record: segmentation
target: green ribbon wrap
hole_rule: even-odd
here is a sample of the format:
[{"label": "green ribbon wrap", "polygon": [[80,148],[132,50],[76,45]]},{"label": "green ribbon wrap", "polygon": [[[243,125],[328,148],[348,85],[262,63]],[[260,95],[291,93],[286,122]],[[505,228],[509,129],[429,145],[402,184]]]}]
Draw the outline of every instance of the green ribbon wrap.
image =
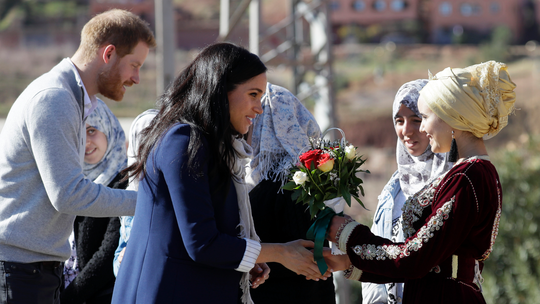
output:
[{"label": "green ribbon wrap", "polygon": [[323,255],[323,251],[324,241],[326,237],[326,232],[334,215],[337,215],[332,208],[327,207],[321,211],[317,214],[317,218],[311,226],[307,232],[306,238],[314,241],[314,258],[322,275],[327,271],[328,267],[324,259]]}]

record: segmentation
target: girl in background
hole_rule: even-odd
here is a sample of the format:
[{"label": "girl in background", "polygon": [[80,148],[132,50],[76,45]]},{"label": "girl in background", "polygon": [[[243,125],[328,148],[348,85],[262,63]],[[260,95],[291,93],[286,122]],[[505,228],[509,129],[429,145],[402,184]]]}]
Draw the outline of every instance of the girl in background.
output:
[{"label": "girl in background", "polygon": [[[153,118],[157,115],[158,111],[155,109],[149,109],[136,117],[132,123],[129,132],[127,155],[128,157],[127,162],[128,166],[132,165],[136,161],[136,157],[139,145],[140,134],[142,130],[148,126]],[[132,227],[133,216],[120,216],[120,237],[118,246],[115,252],[113,265],[114,275],[117,276],[125,251]],[[127,190],[132,190],[137,191],[139,180],[136,178],[130,178]]]},{"label": "girl in background", "polygon": [[[449,170],[453,164],[446,159],[446,153],[435,153],[431,151],[428,137],[419,130],[422,120],[421,115],[418,110],[418,101],[421,89],[428,83],[428,79],[420,79],[404,83],[395,96],[392,114],[395,130],[398,137],[396,150],[397,170],[386,184],[378,198],[379,200],[374,216],[374,220],[371,230],[374,234],[396,242],[404,242],[403,230],[402,209],[406,200],[432,180]],[[362,298],[364,304],[374,304],[401,303],[403,296],[403,283],[392,282],[387,284],[362,283]]]},{"label": "girl in background", "polygon": [[[64,271],[65,287],[61,294],[61,304],[67,304],[83,303],[90,304],[101,304],[110,303],[115,280],[112,265],[115,249],[118,244],[120,223],[118,217],[108,218],[101,218],[77,216],[74,223],[74,229],[70,239],[72,247],[72,255],[65,263]],[[98,99],[98,106],[86,120],[86,149],[83,168],[86,178],[112,188],[126,189],[127,182],[120,182],[123,176],[120,172],[126,167],[127,162],[124,132],[118,120],[103,101]]]}]

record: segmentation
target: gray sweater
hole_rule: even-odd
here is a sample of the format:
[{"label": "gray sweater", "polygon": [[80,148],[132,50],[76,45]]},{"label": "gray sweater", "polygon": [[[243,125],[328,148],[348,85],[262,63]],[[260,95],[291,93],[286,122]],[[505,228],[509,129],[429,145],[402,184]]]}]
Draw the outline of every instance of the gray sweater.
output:
[{"label": "gray sweater", "polygon": [[68,241],[76,215],[98,217],[109,217],[134,214],[136,201],[136,192],[112,189],[85,179],[82,167],[85,149],[85,123],[83,119],[83,88],[77,80],[77,70],[66,58],[50,71],[33,81],[17,99],[10,110],[0,136],[0,260],[27,263],[41,261],[65,261],[70,255],[70,247]]}]

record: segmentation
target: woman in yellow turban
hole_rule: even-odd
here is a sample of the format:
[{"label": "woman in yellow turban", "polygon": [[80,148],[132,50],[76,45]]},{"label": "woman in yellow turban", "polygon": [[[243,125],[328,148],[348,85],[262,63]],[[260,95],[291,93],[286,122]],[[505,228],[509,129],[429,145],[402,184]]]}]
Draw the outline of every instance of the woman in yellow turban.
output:
[{"label": "woman in yellow turban", "polygon": [[511,80],[505,64],[491,61],[462,69],[449,67],[433,77],[421,91],[418,107],[422,117],[421,131],[427,133],[433,153],[449,152],[456,163],[446,174],[434,180],[407,200],[403,209],[403,230],[406,240],[398,243],[373,235],[367,227],[344,217],[334,216],[327,238],[348,254],[340,257],[326,253],[327,262],[333,270],[344,270],[349,279],[379,283],[405,281],[403,303],[485,303],[481,289],[483,261],[488,258],[497,235],[501,211],[502,191],[496,170],[490,160],[483,140],[495,136],[508,122],[508,115],[513,112],[515,100],[515,85]]}]

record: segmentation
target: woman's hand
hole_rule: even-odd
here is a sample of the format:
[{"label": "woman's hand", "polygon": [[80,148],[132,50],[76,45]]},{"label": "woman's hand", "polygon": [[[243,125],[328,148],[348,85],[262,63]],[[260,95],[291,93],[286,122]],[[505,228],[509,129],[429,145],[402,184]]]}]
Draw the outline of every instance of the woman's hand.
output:
[{"label": "woman's hand", "polygon": [[250,272],[251,278],[252,288],[256,288],[260,285],[264,283],[268,278],[269,277],[270,269],[266,263],[257,263],[252,269]]},{"label": "woman's hand", "polygon": [[331,272],[327,272],[322,276],[317,265],[314,260],[313,253],[306,248],[313,248],[315,244],[311,241],[303,240],[296,240],[283,244],[283,250],[281,254],[281,264],[298,274],[306,276],[306,279],[314,280],[318,281],[320,279],[326,280],[331,274]]},{"label": "woman's hand", "polygon": [[313,248],[315,244],[311,241],[303,240],[297,240],[286,243],[262,243],[261,251],[257,259],[257,263],[268,262],[276,262],[281,264],[292,271],[300,275],[304,275],[307,279],[316,280],[322,279],[325,280],[331,275],[331,271],[327,272],[322,276],[314,260],[313,253],[306,248]]},{"label": "woman's hand", "polygon": [[125,253],[126,248],[125,246],[119,254],[117,260],[120,265],[123,259],[123,257]]},{"label": "woman's hand", "polygon": [[333,255],[330,248],[324,248],[323,251],[323,256],[329,268],[329,269],[333,269],[333,271],[341,271],[345,270],[349,268],[351,264],[351,262],[347,254],[341,255]]},{"label": "woman's hand", "polygon": [[348,216],[341,216],[335,215],[332,219],[327,232],[327,240],[328,240],[334,243],[336,243],[339,241],[336,239],[336,235],[341,225],[351,221],[352,219]]}]

